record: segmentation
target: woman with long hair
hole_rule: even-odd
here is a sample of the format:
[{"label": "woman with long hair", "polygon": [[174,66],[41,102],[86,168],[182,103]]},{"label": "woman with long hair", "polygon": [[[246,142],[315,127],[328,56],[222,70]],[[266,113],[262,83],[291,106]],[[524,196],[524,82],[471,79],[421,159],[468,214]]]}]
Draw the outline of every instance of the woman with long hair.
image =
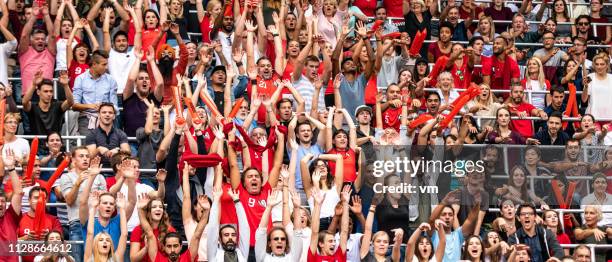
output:
[{"label": "woman with long hair", "polygon": [[[71,1],[61,1],[59,6],[57,9],[57,14],[54,21],[54,29],[57,39],[50,39],[50,41],[56,41],[57,52],[56,55],[56,62],[55,71],[63,71],[68,70],[68,67],[66,57],[66,51],[73,48],[76,44],[80,42],[82,38],[82,32],[77,32],[77,36],[78,40],[74,43],[68,45],[67,41],[73,30],[75,23],[79,23],[79,16],[74,6]],[[67,7],[72,19],[68,19],[64,18],[64,12]]]},{"label": "woman with long hair", "polygon": [[215,26],[217,20],[223,16],[223,3],[218,0],[210,0],[206,5],[205,10],[203,6],[203,1],[196,1],[197,16],[200,24],[200,30],[202,34],[202,42],[207,43],[211,43],[211,32]]},{"label": "woman with long hair", "polygon": [[600,53],[593,58],[592,66],[594,70],[594,72],[588,75],[583,81],[585,81],[582,94],[582,103],[589,103],[586,112],[598,119],[608,119],[612,118],[612,110],[609,99],[612,95],[612,74],[608,73],[610,66],[610,59],[608,55],[604,53]]},{"label": "woman with long hair", "polygon": [[335,48],[337,42],[337,32],[342,30],[343,20],[344,15],[348,14],[348,1],[324,0],[316,1],[317,5],[313,6],[313,11],[318,14],[318,20],[316,21],[318,30],[324,40],[332,44],[332,48]]},{"label": "woman with long hair", "polygon": [[[188,21],[184,13],[185,10],[183,1],[179,0],[163,0],[159,1],[160,7],[160,21],[164,21],[168,20],[179,25],[179,33],[182,39],[190,39],[187,33],[188,27]],[[166,34],[168,44],[174,47],[177,43],[174,34]],[[167,17],[164,17],[164,14],[167,14]]]},{"label": "woman with long hair", "polygon": [[[522,86],[527,90],[535,91],[540,92],[545,92],[549,90],[551,86],[544,73],[543,67],[542,63],[540,59],[536,57],[532,57],[527,60],[527,66],[525,72],[526,77],[521,81]],[[527,100],[535,107],[542,110],[548,106],[551,102],[551,96],[548,92],[546,93],[531,93],[527,91]]]},{"label": "woman with long hair", "polygon": [[522,204],[526,203],[530,203],[538,205],[547,205],[542,199],[535,195],[535,194],[532,190],[528,189],[528,185],[527,178],[528,172],[524,166],[520,165],[515,165],[510,171],[510,176],[507,183],[500,188],[496,189],[495,194],[501,199],[507,200],[511,200],[515,203]]},{"label": "woman with long hair", "polygon": [[100,203],[100,192],[91,192],[88,203],[89,212],[89,216],[87,224],[87,233],[85,242],[84,257],[85,262],[124,262],[124,253],[126,249],[127,237],[128,233],[127,226],[127,219],[126,215],[127,201],[121,192],[117,194],[116,203],[117,208],[120,218],[120,233],[119,242],[115,251],[114,246],[110,233],[101,232],[94,236],[94,226],[96,219],[97,208]]},{"label": "woman with long hair", "polygon": [[[159,243],[169,232],[176,232],[174,228],[170,224],[169,216],[166,212],[166,207],[162,199],[158,198],[152,198],[148,203],[145,208],[146,217],[141,219],[146,219],[151,225]],[[150,261],[147,254],[146,241],[145,239],[146,233],[142,231],[142,227],[139,225],[132,230],[130,241],[130,261],[137,262],[141,261],[146,262]]]},{"label": "woman with long hair", "polygon": [[510,248],[506,242],[502,240],[498,232],[494,231],[488,231],[483,243],[484,249],[484,261],[499,262],[506,261],[505,258]]},{"label": "woman with long hair", "polygon": [[489,57],[493,55],[493,41],[499,34],[496,33],[495,25],[491,16],[482,15],[479,19],[478,26],[475,32],[474,31],[474,36],[481,36],[484,42],[482,53],[482,56],[486,56]]},{"label": "woman with long hair", "polygon": [[587,148],[589,147],[595,147],[604,145],[604,139],[606,136],[608,131],[609,125],[603,125],[600,127],[596,126],[596,122],[594,116],[590,114],[584,114],[580,120],[580,127],[575,134],[574,132],[573,138],[580,140],[580,144],[587,149],[587,162],[592,163],[596,163],[602,161],[604,153],[600,148]]},{"label": "woman with long hair", "polygon": [[[311,218],[313,219],[321,219],[320,227],[325,230],[329,225],[334,215],[334,209],[337,203],[340,202],[340,193],[342,188],[344,173],[344,160],[342,156],[337,154],[324,154],[320,155],[315,159],[311,161],[315,155],[307,154],[300,162],[302,181],[311,210],[314,206],[314,201],[310,188],[317,188],[326,195],[321,210],[319,218]],[[328,161],[334,161],[336,165],[335,171],[332,175]]]},{"label": "woman with long hair", "polygon": [[433,222],[439,238],[438,245],[435,250],[430,237],[426,235],[422,235],[423,232],[431,232],[432,230],[431,226],[427,223],[422,223],[413,233],[407,243],[405,261],[413,261],[416,256],[417,262],[440,262],[443,260],[446,243],[446,233],[444,229],[444,222],[438,219]]},{"label": "woman with long hair", "polygon": [[[542,216],[544,226],[551,231],[556,234],[557,239],[559,242],[559,244],[572,244],[570,239],[568,235],[564,233],[561,227],[559,220],[559,214],[554,210],[544,210]],[[570,251],[568,248],[564,248],[565,255],[570,255]]]},{"label": "woman with long hair", "polygon": [[467,88],[472,81],[472,73],[474,62],[474,49],[471,47],[464,49],[462,44],[458,43],[454,43],[452,46],[452,51],[449,60],[446,65],[446,70],[450,71],[453,77],[454,82],[454,86],[458,88]]},{"label": "woman with long hair", "polygon": [[[557,23],[556,34],[560,39],[561,43],[571,43],[571,25],[566,23],[571,23],[572,21],[571,17],[569,16],[567,4],[565,0],[555,0],[552,5],[553,6],[550,17]],[[558,24],[562,22],[564,24]]]},{"label": "woman with long hair", "polygon": [[64,243],[65,239],[63,238],[62,233],[58,231],[52,230],[45,237],[45,241],[44,243],[47,248],[52,248],[51,252],[47,249],[47,254],[40,254],[35,257],[33,261],[36,262],[74,262],[74,258],[73,258],[68,254],[70,245]]},{"label": "woman with long hair", "polygon": [[[329,111],[329,116],[327,120],[325,131],[327,133],[325,143],[325,147],[327,151],[327,154],[335,154],[343,156],[344,171],[343,178],[345,182],[353,182],[357,179],[356,175],[357,171],[356,167],[357,159],[357,154],[355,151],[357,147],[357,142],[356,127],[351,116],[345,108],[337,109],[333,106]],[[338,129],[334,131],[332,126],[334,119],[341,116],[341,114],[347,123],[349,128],[348,132],[343,129]],[[329,169],[331,173],[335,173],[337,166],[335,162],[332,162]]]},{"label": "woman with long hair", "polygon": [[[491,117],[495,116],[498,109],[505,106],[495,101],[497,101],[492,91],[491,93],[491,88],[485,84],[480,84],[480,90],[481,90],[480,94],[473,99],[467,103],[468,112],[476,116],[480,116]],[[493,128],[495,121],[490,119],[481,119],[481,127],[485,128],[488,126]]]},{"label": "woman with long hair", "polygon": [[489,143],[498,144],[526,144],[527,140],[517,132],[513,130],[512,123],[510,120],[510,111],[506,107],[502,107],[497,109],[495,123],[493,129],[493,131],[489,133],[488,139]]},{"label": "woman with long hair", "polygon": [[[71,88],[73,87],[75,79],[81,74],[86,72],[89,69],[90,57],[92,50],[98,50],[99,44],[94,35],[89,23],[85,20],[78,20],[75,24],[66,43],[66,67],[68,71],[70,81],[69,83]],[[91,43],[91,48],[85,42],[80,42],[73,47],[73,42],[79,30],[83,29],[86,30]]]},{"label": "woman with long hair", "polygon": [[508,200],[503,200],[499,206],[500,210],[500,216],[495,219],[492,224],[492,230],[494,230],[502,240],[507,241],[510,236],[515,233],[518,228],[520,224],[517,220],[515,203],[511,200],[507,199]]},{"label": "woman with long hair", "polygon": [[[551,176],[551,171],[539,165],[539,164],[542,159],[542,154],[541,150],[536,146],[530,145],[525,148],[524,155],[524,165],[528,173],[527,176]],[[549,182],[545,179],[536,179],[534,186],[534,191],[544,196],[548,195],[550,190],[550,186]]]},{"label": "woman with long hair", "polygon": [[485,255],[484,246],[479,236],[471,235],[466,239],[462,254],[462,259],[467,260],[473,262],[485,262]]}]

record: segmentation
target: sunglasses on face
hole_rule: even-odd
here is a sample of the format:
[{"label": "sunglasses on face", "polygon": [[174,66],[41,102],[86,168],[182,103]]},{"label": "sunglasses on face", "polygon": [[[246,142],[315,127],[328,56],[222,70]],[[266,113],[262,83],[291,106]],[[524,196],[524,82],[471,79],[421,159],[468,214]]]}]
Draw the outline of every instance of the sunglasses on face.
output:
[{"label": "sunglasses on face", "polygon": [[276,237],[272,239],[275,241],[284,241],[287,239],[284,237]]}]

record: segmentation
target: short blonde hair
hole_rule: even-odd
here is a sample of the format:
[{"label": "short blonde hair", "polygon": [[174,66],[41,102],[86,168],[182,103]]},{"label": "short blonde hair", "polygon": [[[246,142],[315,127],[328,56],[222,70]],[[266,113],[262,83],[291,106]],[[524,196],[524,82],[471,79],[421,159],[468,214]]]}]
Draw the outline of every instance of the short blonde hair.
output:
[{"label": "short blonde hair", "polygon": [[5,116],[3,121],[6,123],[9,119],[15,119],[18,123],[18,125],[21,121],[21,117],[19,113],[7,113]]},{"label": "short blonde hair", "polygon": [[595,212],[597,217],[597,220],[598,222],[602,220],[603,219],[603,215],[602,211],[600,207],[595,205],[586,205],[584,209],[585,211],[590,208],[591,210],[592,208]]}]

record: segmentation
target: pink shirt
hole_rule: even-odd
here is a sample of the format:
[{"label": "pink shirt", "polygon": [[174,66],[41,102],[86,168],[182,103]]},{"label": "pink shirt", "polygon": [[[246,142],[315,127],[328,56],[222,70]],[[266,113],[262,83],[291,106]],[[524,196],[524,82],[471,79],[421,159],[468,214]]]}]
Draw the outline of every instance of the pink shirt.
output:
[{"label": "pink shirt", "polygon": [[26,95],[25,94],[32,84],[33,78],[35,73],[41,68],[43,72],[43,77],[52,80],[55,66],[55,55],[51,54],[46,47],[42,52],[38,52],[30,46],[27,51],[20,56],[19,59],[21,73],[22,85],[22,95]]},{"label": "pink shirt", "polygon": [[337,10],[335,14],[332,18],[327,18],[323,13],[322,8],[316,11],[319,17],[318,22],[318,26],[319,34],[321,34],[325,41],[331,44],[333,50],[337,42],[337,33],[341,30],[342,22],[343,17],[348,13],[345,11]]}]

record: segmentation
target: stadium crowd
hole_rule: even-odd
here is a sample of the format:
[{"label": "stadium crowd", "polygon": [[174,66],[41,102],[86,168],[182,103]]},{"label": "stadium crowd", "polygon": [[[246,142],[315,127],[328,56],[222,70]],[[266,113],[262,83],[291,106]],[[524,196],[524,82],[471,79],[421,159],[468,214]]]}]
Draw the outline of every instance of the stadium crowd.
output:
[{"label": "stadium crowd", "polygon": [[[507,261],[612,261],[612,131],[612,76],[610,66],[612,58],[612,4],[603,0],[506,1],[450,0],[138,0],[33,0],[0,0],[0,133],[2,146],[0,206],[0,261],[106,262],[179,261],[271,262],[276,261],[483,261],[500,262]],[[456,164],[449,170],[419,169],[378,173],[381,161],[393,161],[399,158],[437,162],[451,161]],[[436,188],[409,193],[405,185]],[[482,163],[479,169],[457,164],[472,160]]]}]

